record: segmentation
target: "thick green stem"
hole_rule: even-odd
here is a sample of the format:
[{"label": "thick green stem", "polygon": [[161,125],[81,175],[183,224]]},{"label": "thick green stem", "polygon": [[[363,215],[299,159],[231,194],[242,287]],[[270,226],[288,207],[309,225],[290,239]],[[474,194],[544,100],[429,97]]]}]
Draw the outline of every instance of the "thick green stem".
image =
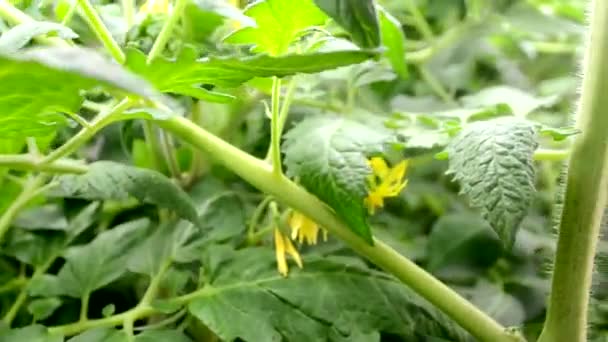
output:
[{"label": "thick green stem", "polygon": [[558,240],[547,319],[539,341],[544,342],[586,342],[587,318],[590,286],[595,252],[602,216],[606,206],[608,191],[608,118],[605,111],[608,106],[608,98],[605,93],[608,88],[608,12],[608,2],[604,0],[593,0],[589,12],[591,16],[590,30],[583,67],[583,75],[581,97],[576,117],[577,127],[583,132],[575,138],[569,162],[564,201]]},{"label": "thick green stem", "polygon": [[147,59],[147,63],[150,63],[157,57],[161,54],[169,40],[187,4],[187,0],[177,0],[174,8],[170,16],[164,25],[161,31],[155,41],[152,47]]},{"label": "thick green stem", "polygon": [[134,23],[135,13],[134,6],[135,0],[123,0],[121,1],[122,5],[123,15],[125,22],[127,30],[127,31],[132,27]]},{"label": "thick green stem", "polygon": [[88,310],[90,298],[90,293],[84,293],[81,299],[80,322],[84,322],[88,320]]},{"label": "thick green stem", "polygon": [[98,14],[92,5],[88,0],[78,0],[78,1],[91,28],[95,33],[98,38],[116,61],[121,64],[125,63],[126,57],[117,42],[116,42]]},{"label": "thick green stem", "polygon": [[411,261],[402,256],[381,241],[375,240],[374,247],[368,244],[349,229],[325,204],[284,176],[277,177],[269,164],[246,153],[181,117],[175,117],[165,121],[157,121],[158,125],[180,137],[195,146],[204,150],[211,156],[257,188],[273,196],[278,200],[312,218],[331,233],[340,238],[360,254],[395,276],[451,317],[480,340],[496,342],[505,341],[518,341],[517,337],[506,331],[503,327],[455,292]]}]

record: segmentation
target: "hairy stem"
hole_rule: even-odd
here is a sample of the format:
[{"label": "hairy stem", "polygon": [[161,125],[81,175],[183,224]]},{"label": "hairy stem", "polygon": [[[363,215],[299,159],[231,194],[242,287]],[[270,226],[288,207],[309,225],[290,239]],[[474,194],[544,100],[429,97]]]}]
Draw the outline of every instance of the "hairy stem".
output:
[{"label": "hairy stem", "polygon": [[447,314],[481,341],[517,341],[518,337],[506,332],[503,327],[455,292],[411,261],[402,256],[381,241],[376,240],[374,246],[368,244],[349,229],[325,204],[284,176],[277,177],[272,167],[265,162],[246,153],[181,117],[175,117],[165,121],[157,121],[158,125],[197,147],[204,150],[211,156],[257,188],[273,196],[278,200],[310,217],[334,235],[340,238],[360,254],[395,276]]},{"label": "hairy stem", "polygon": [[27,154],[9,154],[7,155],[0,155],[0,167],[4,167],[15,170],[32,171],[40,171],[52,173],[85,173],[88,169],[87,165],[80,161],[68,159],[61,159],[47,163],[42,163],[42,158],[37,158]]},{"label": "hairy stem", "polygon": [[576,119],[578,128],[583,132],[575,138],[569,162],[562,215],[559,227],[559,235],[547,318],[539,342],[582,342],[587,340],[587,311],[595,251],[603,212],[606,206],[608,185],[608,116],[605,112],[608,102],[605,92],[608,86],[608,4],[605,0],[593,0],[589,11],[591,15],[590,30],[583,67],[582,91]]},{"label": "hairy stem", "polygon": [[125,63],[126,58],[118,43],[115,41],[110,32],[104,24],[101,18],[92,5],[88,0],[78,0],[79,3],[88,22],[90,27],[104,46],[116,61],[121,64]]}]

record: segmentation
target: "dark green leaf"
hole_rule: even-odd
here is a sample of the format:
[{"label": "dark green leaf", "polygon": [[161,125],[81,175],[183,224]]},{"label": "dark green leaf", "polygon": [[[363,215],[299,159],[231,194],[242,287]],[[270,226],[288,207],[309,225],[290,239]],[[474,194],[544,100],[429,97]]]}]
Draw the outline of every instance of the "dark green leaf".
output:
[{"label": "dark green leaf", "polygon": [[91,163],[87,173],[80,175],[65,175],[58,177],[59,188],[53,195],[94,200],[124,200],[133,197],[143,202],[157,205],[161,207],[173,210],[177,215],[194,223],[198,223],[198,217],[193,203],[185,192],[163,175],[153,170],[143,169],[107,161]]},{"label": "dark green leaf", "polygon": [[90,243],[68,249],[65,256],[66,263],[59,271],[57,280],[62,284],[64,294],[69,296],[78,298],[104,286],[117,279],[127,270],[127,262],[129,254],[133,247],[137,246],[142,237],[147,233],[150,222],[148,219],[140,219],[122,224],[100,234]]},{"label": "dark green leaf", "polygon": [[213,85],[225,87],[236,87],[255,77],[286,76],[302,73],[315,73],[352,64],[360,63],[375,56],[376,52],[355,50],[347,51],[340,51],[302,55],[290,55],[279,57],[273,57],[264,55],[242,58],[212,58],[198,59],[194,51],[187,49],[175,60],[160,58],[155,59],[149,66],[146,62],[146,56],[138,50],[130,49],[127,53],[127,68],[145,78],[161,91],[181,94],[192,96],[201,91],[201,85]]},{"label": "dark green leaf", "polygon": [[191,342],[192,340],[179,331],[173,330],[149,330],[151,331],[146,331],[141,334],[137,335],[135,342]]},{"label": "dark green leaf", "polygon": [[405,58],[405,37],[401,25],[397,19],[392,16],[389,12],[383,9],[379,9],[379,20],[382,37],[382,43],[386,49],[385,55],[390,62],[394,71],[403,79],[407,79],[409,75]]},{"label": "dark green leaf", "polygon": [[452,323],[436,310],[399,283],[379,273],[360,267],[349,267],[328,258],[311,258],[305,261],[304,271],[292,270],[286,279],[277,274],[273,253],[266,249],[246,249],[238,252],[217,267],[210,270],[213,276],[207,290],[201,290],[189,306],[190,312],[223,340],[230,341],[241,339],[245,341],[379,341],[379,332],[393,333],[405,341],[425,340],[427,336],[448,336],[454,338],[461,337],[462,333]]},{"label": "dark green leaf", "polygon": [[47,204],[42,206],[31,208],[20,213],[15,219],[13,225],[17,227],[34,230],[40,229],[51,230],[66,230],[69,226],[63,212],[63,208],[56,204]]},{"label": "dark green leaf", "polygon": [[254,46],[253,51],[263,53],[267,53],[274,56],[286,54],[289,47],[300,32],[308,28],[321,25],[326,21],[327,17],[314,3],[312,0],[260,0],[251,4],[245,9],[244,14],[255,20],[255,25],[242,28],[233,33],[225,39],[225,42],[236,44],[248,44]]},{"label": "dark green leaf", "polygon": [[122,331],[114,329],[104,328],[98,328],[96,329],[89,330],[83,333],[68,340],[68,342],[129,342],[127,335]]},{"label": "dark green leaf", "polygon": [[314,0],[316,4],[346,30],[350,33],[354,42],[364,48],[374,48],[379,46],[381,41],[380,28],[375,7],[374,0],[359,0],[355,1],[349,0]]},{"label": "dark green leaf", "polygon": [[47,318],[52,315],[55,310],[61,306],[62,302],[58,297],[49,297],[47,298],[37,299],[33,300],[28,304],[27,308],[28,312],[32,315],[35,321],[43,320]]},{"label": "dark green leaf", "polygon": [[287,133],[283,149],[286,155],[285,162],[287,166],[287,172],[290,177],[297,177],[305,188],[325,202],[336,211],[337,215],[346,222],[353,231],[372,244],[372,234],[367,222],[367,211],[363,203],[368,191],[368,184],[367,177],[372,173],[367,163],[367,158],[370,154],[381,152],[383,148],[383,143],[387,141],[386,135],[380,133],[364,125],[354,121],[341,118],[323,117],[317,117],[306,120]]},{"label": "dark green leaf", "polygon": [[487,220],[506,246],[510,248],[513,244],[518,227],[525,216],[530,205],[535,191],[535,170],[532,157],[537,145],[535,125],[526,121],[508,118],[477,122],[466,126],[458,136],[448,145],[449,161],[449,171],[460,184],[462,193],[467,195],[472,206],[482,209],[482,215]]},{"label": "dark green leaf", "polygon": [[12,28],[0,36],[0,53],[14,53],[28,44],[30,40],[37,36],[44,35],[51,33],[56,33],[60,38],[67,39],[73,39],[79,36],[69,28],[58,23],[39,21],[29,21],[20,24]]}]

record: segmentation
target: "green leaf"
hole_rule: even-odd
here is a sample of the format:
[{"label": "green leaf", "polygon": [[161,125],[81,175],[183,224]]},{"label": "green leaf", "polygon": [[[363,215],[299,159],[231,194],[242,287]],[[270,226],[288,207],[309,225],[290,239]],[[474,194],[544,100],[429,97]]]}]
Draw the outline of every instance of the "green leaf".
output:
[{"label": "green leaf", "polygon": [[52,315],[55,310],[61,306],[62,302],[60,298],[56,297],[50,297],[46,298],[32,300],[27,307],[28,312],[32,315],[35,321],[43,320],[47,318]]},{"label": "green leaf", "polygon": [[428,259],[426,267],[429,271],[443,275],[448,272],[451,277],[457,273],[466,273],[474,278],[479,275],[473,272],[475,267],[493,263],[502,253],[501,243],[496,237],[490,226],[475,213],[464,212],[460,213],[444,215],[433,225],[428,242]]},{"label": "green leaf", "polygon": [[364,48],[374,48],[379,46],[381,41],[380,27],[378,20],[374,2],[373,0],[359,0],[355,1],[349,0],[314,0],[317,5],[326,13],[331,17],[341,26],[350,33],[353,41],[358,45]]},{"label": "green leaf", "polygon": [[198,223],[198,216],[193,203],[184,191],[165,176],[153,170],[143,169],[108,161],[100,161],[91,164],[87,173],[80,175],[64,175],[57,178],[60,187],[52,193],[56,196],[71,197],[93,200],[124,200],[133,197],[143,202],[154,204],[160,207],[172,210],[180,217],[188,220],[194,223]]},{"label": "green leaf", "polygon": [[32,342],[63,342],[63,336],[54,335],[50,335],[45,327],[38,325],[31,325],[26,327],[18,329],[9,330],[5,332],[0,332],[0,342],[25,342],[23,341]]},{"label": "green leaf", "polygon": [[134,76],[119,66],[91,50],[79,48],[56,48],[50,47],[26,50],[17,54],[0,54],[0,106],[3,110],[0,120],[0,136],[14,138],[32,136],[45,136],[55,131],[65,120],[59,113],[74,113],[78,111],[83,100],[82,91],[105,85],[108,90],[118,91],[141,97],[165,102],[169,106],[173,107],[173,103],[163,98],[144,80]]},{"label": "green leaf", "polygon": [[414,294],[406,287],[381,273],[372,271],[362,266],[345,266],[343,262],[327,257],[307,258],[304,270],[291,269],[287,279],[277,274],[273,252],[259,247],[237,251],[223,262],[208,270],[211,275],[209,287],[198,292],[189,306],[189,311],[223,340],[308,342],[313,341],[379,341],[380,331],[399,336],[398,340],[409,341],[425,340],[429,336],[443,336],[457,339],[463,334],[447,318]]},{"label": "green leaf", "polygon": [[58,23],[39,21],[29,21],[20,24],[12,28],[0,36],[0,53],[14,53],[28,44],[34,37],[51,33],[56,33],[61,39],[73,39],[79,36],[71,29]]},{"label": "green leaf", "polygon": [[405,58],[405,36],[403,32],[402,27],[398,20],[392,16],[389,12],[381,8],[378,10],[379,16],[379,20],[381,32],[382,43],[385,47],[386,51],[384,54],[390,62],[393,69],[402,79],[407,79],[409,75]]},{"label": "green leaf", "polygon": [[78,298],[104,286],[119,278],[127,269],[126,263],[130,252],[140,242],[142,237],[146,234],[150,223],[149,219],[139,219],[122,224],[100,234],[90,243],[68,249],[65,255],[66,263],[60,270],[57,276],[57,281],[63,285],[62,293],[72,297]]},{"label": "green leaf", "polygon": [[534,191],[535,171],[532,156],[537,146],[535,125],[529,122],[510,118],[502,118],[493,120],[473,123],[466,126],[447,147],[449,155],[449,173],[461,184],[461,193],[467,195],[472,206],[481,208],[483,216],[490,224],[508,249],[513,245],[517,229],[525,216],[533,198]]},{"label": "green leaf", "polygon": [[466,96],[461,99],[464,105],[469,108],[480,107],[490,107],[502,104],[509,107],[514,115],[523,118],[537,109],[554,105],[558,101],[558,96],[537,97],[516,88],[505,86],[495,86],[486,88],[475,94]]},{"label": "green leaf", "polygon": [[241,28],[227,37],[224,42],[235,44],[243,44],[254,45],[253,52],[266,53],[275,56],[287,53],[289,46],[299,34],[302,31],[311,27],[324,24],[328,17],[316,6],[312,0],[260,0],[254,2],[245,9],[243,13],[255,20],[255,25]]},{"label": "green leaf", "polygon": [[539,134],[543,136],[547,136],[551,137],[555,141],[561,141],[565,140],[570,137],[581,133],[581,130],[574,127],[563,127],[557,128],[544,126],[539,129]]},{"label": "green leaf", "polygon": [[372,234],[367,221],[367,211],[363,203],[368,191],[367,177],[372,173],[367,163],[367,157],[372,154],[377,154],[382,151],[383,143],[387,141],[387,136],[357,122],[341,118],[323,117],[316,117],[303,121],[285,135],[286,140],[283,145],[283,151],[286,155],[285,162],[289,177],[297,177],[304,187],[335,210],[337,215],[357,234],[368,242],[372,244]]},{"label": "green leaf", "polygon": [[41,206],[36,207],[22,211],[14,220],[13,225],[17,227],[33,230],[43,229],[48,230],[65,230],[69,228],[68,222],[64,215],[63,208],[56,204],[46,204]]},{"label": "green leaf", "polygon": [[282,77],[302,73],[315,73],[352,64],[360,63],[376,56],[376,52],[356,50],[339,51],[301,55],[289,55],[278,57],[273,57],[265,55],[241,58],[211,58],[197,59],[196,53],[188,48],[174,60],[159,58],[155,59],[149,66],[146,62],[146,56],[140,51],[131,48],[127,52],[127,59],[126,66],[133,72],[145,78],[161,91],[194,96],[201,91],[203,85],[212,85],[224,87],[236,87],[255,77],[266,77],[275,76]]},{"label": "green leaf", "polygon": [[136,336],[135,342],[190,342],[193,341],[181,332],[176,330],[148,330]]},{"label": "green leaf", "polygon": [[92,329],[85,332],[68,340],[67,342],[128,342],[129,340],[125,332],[121,330],[112,329],[106,328],[98,328],[96,329]]}]

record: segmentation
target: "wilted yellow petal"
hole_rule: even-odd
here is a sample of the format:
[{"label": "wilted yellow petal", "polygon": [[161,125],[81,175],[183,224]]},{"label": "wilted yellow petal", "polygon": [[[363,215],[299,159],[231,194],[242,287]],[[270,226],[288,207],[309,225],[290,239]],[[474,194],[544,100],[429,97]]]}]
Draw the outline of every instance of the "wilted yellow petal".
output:
[{"label": "wilted yellow petal", "polygon": [[288,273],[288,266],[286,261],[285,252],[285,244],[283,234],[277,229],[274,230],[275,252],[277,263],[277,267],[279,272],[282,276],[286,276]]}]

